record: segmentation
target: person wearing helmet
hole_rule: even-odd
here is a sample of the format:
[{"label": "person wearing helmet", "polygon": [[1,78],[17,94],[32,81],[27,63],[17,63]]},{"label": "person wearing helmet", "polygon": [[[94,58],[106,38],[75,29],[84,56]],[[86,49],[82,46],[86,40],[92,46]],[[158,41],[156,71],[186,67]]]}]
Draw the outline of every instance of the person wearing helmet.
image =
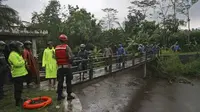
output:
[{"label": "person wearing helmet", "polygon": [[22,43],[18,41],[15,41],[11,42],[10,46],[11,52],[8,58],[8,60],[11,66],[12,80],[13,78],[14,88],[14,97],[16,102],[16,106],[20,106],[22,104],[22,100],[21,96],[23,89],[23,84],[25,76],[29,73],[28,72],[26,68],[26,64],[25,61],[22,56],[23,50],[23,43]]},{"label": "person wearing helmet", "polygon": [[117,53],[118,59],[117,58],[118,62],[118,63],[117,67],[120,68],[121,68],[121,62],[123,65],[122,61],[123,63],[123,56],[127,55],[126,54],[124,47],[123,48],[122,44],[119,44],[119,48],[118,48]]},{"label": "person wearing helmet", "polygon": [[[49,86],[51,86],[55,87],[56,83],[57,71],[57,65],[55,57],[55,49],[54,49],[52,41],[50,41],[47,43],[47,47],[44,51],[43,54],[42,63],[42,67],[45,67],[45,74],[46,72],[45,78],[49,80]],[[53,80],[53,85],[51,85],[52,83],[51,83],[52,81]]]},{"label": "person wearing helmet", "polygon": [[59,39],[61,43],[60,45],[56,46],[55,51],[56,59],[58,67],[57,76],[58,84],[57,89],[57,93],[58,95],[57,100],[59,101],[65,98],[63,95],[63,87],[64,77],[66,77],[67,93],[68,93],[67,98],[67,100],[71,100],[75,98],[71,95],[72,91],[72,86],[71,81],[73,78],[71,67],[72,67],[72,63],[73,55],[71,49],[67,44],[67,40],[68,40],[67,36],[63,34],[62,33],[59,37]]},{"label": "person wearing helmet", "polygon": [[39,77],[39,70],[38,70],[36,61],[33,55],[31,50],[32,42],[30,41],[26,41],[25,40],[24,45],[23,57],[27,64],[27,67],[28,73],[26,80],[28,89],[30,86],[29,86],[32,81],[34,81],[36,85],[37,84],[40,82],[37,82],[37,77]]},{"label": "person wearing helmet", "polygon": [[5,45],[6,45],[4,41],[0,41],[0,100],[3,99],[4,93],[3,89],[4,83],[5,78],[7,73],[8,73],[9,69],[9,67],[7,62],[3,51],[4,51],[5,47]]},{"label": "person wearing helmet", "polygon": [[[87,60],[85,60],[89,58],[88,57],[89,53],[88,52],[85,48],[86,47],[85,44],[81,44],[80,47],[80,51],[78,53],[78,55],[77,55],[80,60],[84,60],[80,62],[82,63],[79,64],[79,69],[83,71],[84,71],[83,74],[83,78],[81,79],[85,79],[84,75],[86,74],[84,73],[88,73],[87,72],[83,70],[87,70]],[[80,79],[81,77],[81,72],[80,74]]]}]

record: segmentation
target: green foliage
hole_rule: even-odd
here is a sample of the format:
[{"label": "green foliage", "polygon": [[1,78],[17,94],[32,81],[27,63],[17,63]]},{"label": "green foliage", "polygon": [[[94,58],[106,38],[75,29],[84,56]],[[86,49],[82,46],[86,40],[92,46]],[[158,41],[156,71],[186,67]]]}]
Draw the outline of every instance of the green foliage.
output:
[{"label": "green foliage", "polygon": [[190,59],[189,62],[188,62],[184,64],[180,61],[179,54],[173,53],[175,54],[168,55],[167,57],[163,57],[159,58],[158,57],[157,64],[156,68],[159,73],[158,77],[166,78],[171,80],[172,79],[176,79],[181,76],[187,76],[191,77],[198,76],[200,75],[200,58],[196,59]]},{"label": "green foliage", "polygon": [[70,41],[70,45],[73,47],[77,45],[77,44],[79,45],[83,43],[93,42],[99,38],[99,34],[101,33],[101,28],[99,24],[97,24],[96,20],[92,14],[88,12],[84,9],[80,9],[77,5],[77,7],[68,6],[69,14],[68,19],[62,24],[65,24],[65,28],[63,32],[69,36]]},{"label": "green foliage", "polygon": [[15,24],[20,24],[21,23],[19,19],[18,12],[12,8],[6,5],[2,4],[2,0],[0,2],[0,26],[8,27],[9,26],[13,26]]},{"label": "green foliage", "polygon": [[190,77],[195,76],[199,76],[200,74],[200,59],[194,59],[196,60],[192,59],[194,60],[190,60],[190,62],[186,64],[184,68],[185,68],[184,70],[185,74],[184,72],[185,75]]},{"label": "green foliage", "polygon": [[[98,48],[103,49],[107,45],[115,46],[121,43],[131,52],[137,52],[137,44],[146,44],[159,43],[163,46],[169,47],[173,45],[177,40],[183,52],[192,51],[197,51],[200,47],[199,42],[200,44],[200,31],[193,31],[190,33],[191,43],[187,43],[188,37],[189,32],[179,30],[179,26],[184,25],[184,21],[180,20],[174,14],[173,9],[177,10],[177,14],[184,14],[178,10],[182,8],[175,2],[176,7],[173,8],[174,2],[170,2],[165,0],[162,0],[159,2],[155,0],[136,0],[132,2],[130,7],[128,8],[129,12],[124,22],[120,23],[117,20],[117,16],[118,10],[111,8],[106,8],[102,10],[105,12],[105,17],[99,21],[89,12],[86,9],[75,6],[61,7],[61,6],[58,0],[51,0],[44,10],[40,12],[34,12],[32,15],[32,23],[31,27],[46,29],[50,32],[47,38],[42,39],[38,41],[39,47],[41,48],[45,48],[44,43],[48,40],[53,40],[56,44],[60,44],[57,38],[61,33],[65,33],[69,39],[69,44],[73,51],[77,51],[79,45],[83,43],[88,46],[89,50],[93,50],[93,46],[97,46]],[[157,22],[152,20],[150,22],[149,18],[153,19],[153,15],[160,19],[159,25]],[[154,10],[158,12],[156,16],[150,13]],[[104,28],[105,25],[108,28]],[[183,3],[179,5],[184,5]]]},{"label": "green foliage", "polygon": [[91,54],[92,58],[93,56],[95,60],[97,60],[99,56],[103,55],[101,53],[102,50],[97,48],[96,46],[95,46]]},{"label": "green foliage", "polygon": [[158,66],[161,72],[162,70],[163,74],[167,75],[167,77],[176,77],[182,75],[184,73],[183,70],[184,66],[181,62],[177,54],[174,54],[168,57],[163,57],[159,59],[158,60]]}]

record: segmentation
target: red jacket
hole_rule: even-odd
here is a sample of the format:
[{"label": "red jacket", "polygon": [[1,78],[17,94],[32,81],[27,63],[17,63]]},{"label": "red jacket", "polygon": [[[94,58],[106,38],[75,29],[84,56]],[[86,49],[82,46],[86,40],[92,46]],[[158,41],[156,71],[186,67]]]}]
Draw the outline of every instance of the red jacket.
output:
[{"label": "red jacket", "polygon": [[27,49],[24,49],[23,56],[24,59],[27,63],[27,68],[30,74],[30,71],[32,75],[39,75],[39,71],[36,60],[33,55],[31,51]]}]

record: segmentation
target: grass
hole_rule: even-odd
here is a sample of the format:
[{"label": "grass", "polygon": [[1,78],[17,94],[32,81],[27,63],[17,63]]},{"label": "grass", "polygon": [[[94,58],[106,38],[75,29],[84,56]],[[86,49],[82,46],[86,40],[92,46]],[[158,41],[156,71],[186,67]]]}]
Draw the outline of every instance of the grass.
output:
[{"label": "grass", "polygon": [[[171,50],[161,50],[161,52],[162,54],[160,55],[171,55],[175,53]],[[199,53],[197,52],[176,52],[177,54],[182,55],[191,55]]]},{"label": "grass", "polygon": [[52,104],[46,107],[38,109],[33,110],[29,110],[20,108],[17,108],[15,105],[15,101],[13,96],[13,92],[12,89],[8,89],[10,90],[6,92],[6,97],[2,100],[0,102],[0,112],[63,112],[63,107],[62,105],[60,109],[56,109],[56,107],[59,103],[60,106],[62,104],[56,101],[56,92],[55,90],[47,91],[40,90],[34,89],[24,89],[23,92],[22,97],[25,98],[32,98],[42,96],[48,96],[52,98],[53,102]]}]

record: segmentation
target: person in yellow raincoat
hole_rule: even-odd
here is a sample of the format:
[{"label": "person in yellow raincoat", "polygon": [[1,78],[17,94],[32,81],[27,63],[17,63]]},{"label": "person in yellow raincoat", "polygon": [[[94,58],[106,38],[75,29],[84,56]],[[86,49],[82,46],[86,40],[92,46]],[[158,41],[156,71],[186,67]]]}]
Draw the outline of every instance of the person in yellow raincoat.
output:
[{"label": "person in yellow raincoat", "polygon": [[[51,86],[55,87],[56,86],[57,70],[57,63],[55,57],[55,49],[53,48],[53,44],[50,40],[47,44],[49,46],[44,50],[42,62],[42,67],[46,68],[45,69],[46,74],[45,78],[48,79],[49,79],[49,86]],[[53,86],[52,84],[52,79],[53,81]]]}]

